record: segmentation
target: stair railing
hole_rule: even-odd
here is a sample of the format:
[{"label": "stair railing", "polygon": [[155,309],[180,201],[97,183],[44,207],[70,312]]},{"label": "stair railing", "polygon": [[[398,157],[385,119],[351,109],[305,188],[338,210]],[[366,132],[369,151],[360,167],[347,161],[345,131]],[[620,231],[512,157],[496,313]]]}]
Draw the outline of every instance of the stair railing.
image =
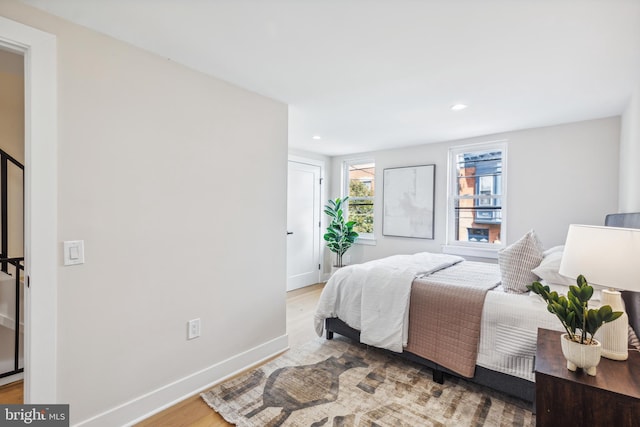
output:
[{"label": "stair railing", "polygon": [[[24,369],[19,367],[20,346],[21,284],[21,273],[24,269],[24,257],[8,257],[9,247],[9,219],[8,192],[9,162],[22,170],[23,210],[24,213],[24,166],[12,156],[0,149],[0,270],[9,275],[9,265],[13,265],[15,272],[15,300],[14,323],[14,358],[13,369],[0,373],[0,378],[2,378],[23,372]],[[23,224],[23,237],[24,235],[24,222]]]},{"label": "stair railing", "polygon": [[20,354],[20,324],[21,306],[20,302],[21,288],[21,271],[24,270],[23,261],[24,263],[24,257],[18,257],[16,258],[4,258],[0,259],[0,262],[10,264],[15,267],[15,297],[14,326],[14,358],[13,369],[0,373],[0,378],[2,378],[20,373],[25,370],[19,366]]}]

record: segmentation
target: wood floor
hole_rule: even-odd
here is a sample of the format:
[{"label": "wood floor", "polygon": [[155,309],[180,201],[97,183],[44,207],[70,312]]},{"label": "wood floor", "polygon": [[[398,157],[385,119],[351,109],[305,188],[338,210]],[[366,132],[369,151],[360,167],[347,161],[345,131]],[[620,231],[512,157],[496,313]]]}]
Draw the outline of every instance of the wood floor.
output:
[{"label": "wood floor", "polygon": [[[180,427],[192,426],[199,427],[232,426],[215,412],[200,398],[199,393],[195,395],[165,410],[138,424],[139,427],[155,426]],[[316,337],[313,327],[313,314],[324,284],[318,284],[293,291],[287,293],[287,330],[290,346],[304,343]],[[23,385],[20,381],[0,387],[0,403],[7,404],[23,404]]]},{"label": "wood floor", "polygon": [[18,381],[6,385],[0,386],[0,403],[5,404],[23,404],[23,381]]}]

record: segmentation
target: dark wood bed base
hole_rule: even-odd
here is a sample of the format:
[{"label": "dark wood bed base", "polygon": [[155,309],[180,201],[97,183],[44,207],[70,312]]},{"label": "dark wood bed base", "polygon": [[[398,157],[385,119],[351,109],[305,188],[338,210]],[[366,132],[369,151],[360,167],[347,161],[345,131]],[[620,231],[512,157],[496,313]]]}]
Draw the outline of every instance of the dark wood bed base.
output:
[{"label": "dark wood bed base", "polygon": [[[535,383],[527,380],[488,369],[477,365],[475,375],[472,379],[464,378],[477,384],[489,387],[529,402],[534,402],[535,394]],[[633,329],[640,334],[640,293],[623,291],[621,296],[625,302],[626,310],[629,318],[629,322]],[[326,336],[328,340],[332,339],[334,332],[360,343],[360,331],[352,328],[338,318],[328,318],[325,322]],[[406,351],[402,353],[393,353],[427,367],[433,369],[433,380],[441,384],[444,380],[444,374],[460,377],[459,375],[429,360]],[[632,213],[630,214],[611,214],[606,217],[605,225],[632,228],[640,228],[640,213]]]}]

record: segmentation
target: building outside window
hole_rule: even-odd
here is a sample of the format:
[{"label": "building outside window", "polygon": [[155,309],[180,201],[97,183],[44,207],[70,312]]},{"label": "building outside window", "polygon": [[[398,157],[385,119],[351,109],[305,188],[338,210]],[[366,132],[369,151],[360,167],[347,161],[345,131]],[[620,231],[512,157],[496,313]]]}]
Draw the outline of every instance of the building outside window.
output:
[{"label": "building outside window", "polygon": [[506,203],[505,173],[506,165],[506,142],[495,143],[462,147],[455,147],[450,150],[449,172],[450,180],[448,223],[448,244],[489,249],[497,249],[503,246],[505,240],[506,224],[504,212]]},{"label": "building outside window", "polygon": [[347,211],[347,221],[355,221],[354,230],[360,234],[359,239],[373,239],[375,182],[375,162],[370,159],[351,160],[344,163],[344,178],[345,187],[342,194],[349,196]]}]

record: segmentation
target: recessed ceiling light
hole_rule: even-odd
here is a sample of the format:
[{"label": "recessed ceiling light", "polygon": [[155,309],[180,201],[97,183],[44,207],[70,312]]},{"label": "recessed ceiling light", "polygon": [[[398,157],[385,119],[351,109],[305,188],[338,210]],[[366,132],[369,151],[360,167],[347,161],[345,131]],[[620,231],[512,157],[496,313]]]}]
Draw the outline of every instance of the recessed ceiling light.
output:
[{"label": "recessed ceiling light", "polygon": [[455,111],[459,111],[467,108],[468,106],[464,104],[455,104],[451,106],[451,110]]},{"label": "recessed ceiling light", "polygon": [[311,137],[313,138],[311,139],[316,140],[321,140],[321,136],[317,135],[315,135]]}]

